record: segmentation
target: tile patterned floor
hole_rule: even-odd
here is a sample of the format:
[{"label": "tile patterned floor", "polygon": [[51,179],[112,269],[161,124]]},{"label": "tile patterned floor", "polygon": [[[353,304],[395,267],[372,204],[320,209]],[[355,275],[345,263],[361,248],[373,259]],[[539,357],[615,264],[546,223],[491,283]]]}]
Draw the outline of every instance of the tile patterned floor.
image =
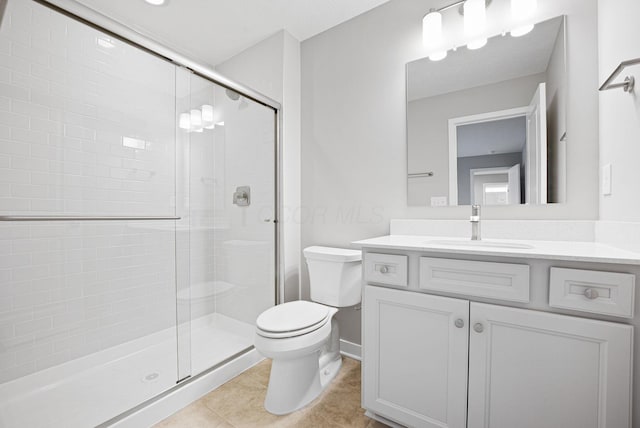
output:
[{"label": "tile patterned floor", "polygon": [[323,394],[303,409],[285,416],[275,416],[265,411],[263,405],[270,373],[270,360],[265,360],[197,401],[156,425],[155,428],[251,428],[255,427],[346,428],[382,428],[386,426],[365,416],[364,411],[360,406],[360,362],[343,357],[343,365],[339,373]]}]

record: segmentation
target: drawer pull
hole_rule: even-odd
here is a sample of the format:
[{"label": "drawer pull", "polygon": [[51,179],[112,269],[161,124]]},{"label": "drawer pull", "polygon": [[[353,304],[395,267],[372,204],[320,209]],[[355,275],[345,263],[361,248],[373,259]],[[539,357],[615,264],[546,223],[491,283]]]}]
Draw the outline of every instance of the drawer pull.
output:
[{"label": "drawer pull", "polygon": [[592,288],[587,288],[586,290],[585,288],[584,295],[585,297],[591,300],[597,299],[599,296],[599,295],[598,291]]},{"label": "drawer pull", "polygon": [[476,331],[478,333],[482,333],[484,329],[483,325],[480,323],[475,323],[473,327],[474,331]]},{"label": "drawer pull", "polygon": [[460,318],[458,319],[456,319],[454,325],[458,328],[463,328],[465,324],[464,320]]},{"label": "drawer pull", "polygon": [[379,273],[385,274],[389,272],[389,268],[386,266],[382,266],[379,271],[381,272]]}]

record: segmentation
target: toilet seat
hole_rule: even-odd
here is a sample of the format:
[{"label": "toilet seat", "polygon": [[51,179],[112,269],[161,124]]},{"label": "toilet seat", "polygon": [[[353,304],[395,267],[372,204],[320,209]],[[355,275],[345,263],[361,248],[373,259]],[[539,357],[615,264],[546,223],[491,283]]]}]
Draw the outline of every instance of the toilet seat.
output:
[{"label": "toilet seat", "polygon": [[295,301],[278,305],[271,308],[262,313],[256,321],[257,333],[261,336],[269,338],[288,338],[303,335],[319,329],[326,324],[332,313],[329,307],[317,303],[306,301]]}]

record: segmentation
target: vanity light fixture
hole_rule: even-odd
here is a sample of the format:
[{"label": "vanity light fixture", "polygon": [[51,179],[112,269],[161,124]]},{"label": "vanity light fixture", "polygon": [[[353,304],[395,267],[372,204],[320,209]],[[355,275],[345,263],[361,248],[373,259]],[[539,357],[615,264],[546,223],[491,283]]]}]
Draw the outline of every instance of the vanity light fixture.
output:
[{"label": "vanity light fixture", "polygon": [[[527,22],[532,19],[537,9],[537,0],[511,0],[511,16],[514,22],[519,23]],[[532,31],[534,27],[534,23],[526,23],[515,28],[510,31],[511,36],[516,37],[522,36]]]},{"label": "vanity light fixture", "polygon": [[165,4],[166,0],[145,0],[148,4],[156,6],[160,6],[164,4]]},{"label": "vanity light fixture", "polygon": [[444,59],[447,55],[447,50],[442,46],[444,41],[442,23],[442,12],[450,8],[459,7],[459,11],[464,17],[465,35],[472,41],[467,44],[468,49],[478,49],[482,47],[487,43],[487,39],[484,34],[486,25],[486,8],[491,2],[491,0],[459,0],[439,9],[431,9],[423,18],[423,45],[428,49],[433,51],[428,57],[433,61],[438,61]]},{"label": "vanity light fixture", "polygon": [[224,121],[215,122],[214,107],[210,105],[205,104],[199,109],[192,109],[186,112],[182,113],[178,116],[178,127],[183,130],[189,133],[193,132],[202,133],[206,129],[212,130],[220,126],[224,126]]}]

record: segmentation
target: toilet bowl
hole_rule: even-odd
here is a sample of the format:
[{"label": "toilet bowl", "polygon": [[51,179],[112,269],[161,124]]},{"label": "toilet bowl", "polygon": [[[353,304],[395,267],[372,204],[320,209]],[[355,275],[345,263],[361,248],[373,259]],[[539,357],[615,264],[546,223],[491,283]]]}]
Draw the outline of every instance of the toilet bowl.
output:
[{"label": "toilet bowl", "polygon": [[264,356],[272,359],[270,378],[264,405],[266,410],[277,415],[287,414],[303,407],[317,397],[338,373],[342,362],[339,350],[339,333],[338,324],[334,317],[340,307],[353,306],[361,301],[361,251],[316,246],[307,248],[303,251],[309,268],[311,295],[312,301],[296,301],[280,304],[265,311],[256,320],[255,348]]}]

